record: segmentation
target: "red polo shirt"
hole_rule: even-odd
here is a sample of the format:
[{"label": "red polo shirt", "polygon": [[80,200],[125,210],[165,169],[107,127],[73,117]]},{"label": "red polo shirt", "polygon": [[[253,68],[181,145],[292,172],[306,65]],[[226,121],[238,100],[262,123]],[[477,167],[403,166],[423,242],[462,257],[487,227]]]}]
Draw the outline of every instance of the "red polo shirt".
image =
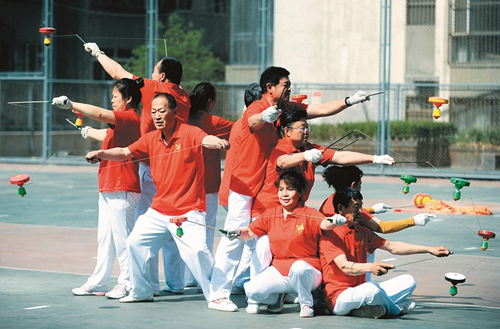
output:
[{"label": "red polo shirt", "polygon": [[176,126],[172,137],[166,142],[162,137],[162,133],[159,129],[143,136],[136,142],[128,147],[132,154],[139,159],[149,157],[152,177],[157,189],[151,207],[157,211],[165,215],[175,216],[184,214],[192,210],[206,211],[206,198],[204,186],[204,167],[202,149],[202,139],[208,135],[199,128],[187,124],[183,124],[176,120]]},{"label": "red polo shirt", "polygon": [[[138,174],[138,163],[130,159],[119,162],[103,160],[99,164],[98,179],[99,193],[124,191],[140,193],[140,184]],[[133,109],[123,111],[112,111],[116,121],[114,126],[112,125],[107,129],[105,138],[102,143],[102,149],[104,150],[116,147],[126,147],[139,139],[140,135],[140,119],[138,115]]]},{"label": "red polo shirt", "polygon": [[339,294],[350,287],[355,287],[365,282],[365,275],[351,276],[344,274],[334,261],[335,258],[342,254],[346,255],[347,260],[358,263],[366,263],[367,252],[371,253],[385,244],[386,240],[377,235],[369,229],[360,225],[354,224],[352,229],[345,225],[334,227],[334,230],[325,232],[324,236],[320,238],[319,247],[320,259],[326,296],[325,300],[327,308],[332,311]]},{"label": "red polo shirt", "polygon": [[293,263],[298,260],[303,260],[320,271],[320,265],[318,255],[318,243],[322,233],[320,226],[324,217],[315,209],[300,205],[295,208],[292,215],[288,215],[286,220],[283,215],[283,208],[281,205],[264,212],[247,227],[259,237],[265,234],[269,237],[270,246],[273,257],[272,264],[283,276],[287,276]]},{"label": "red polo shirt", "polygon": [[[253,102],[247,109],[243,115],[241,128],[233,127],[232,134],[236,134],[240,142],[230,148],[235,156],[229,186],[231,190],[243,195],[254,197],[261,188],[263,184],[266,172],[267,161],[272,150],[277,143],[278,137],[274,124],[269,123],[265,123],[261,129],[256,131],[251,131],[248,125],[248,119],[255,114],[259,114],[270,106],[264,95],[261,100]],[[292,110],[299,109],[307,109],[307,105],[288,101],[285,105],[287,109]]]},{"label": "red polo shirt", "polygon": [[[317,165],[327,165],[330,161],[335,153],[335,151],[316,144],[309,143],[300,149],[297,149],[287,138],[281,138],[275,147],[272,151],[267,164],[264,184],[255,198],[252,209],[252,217],[256,217],[265,210],[279,205],[279,201],[277,193],[279,189],[275,186],[275,182],[281,173],[288,170],[294,170],[303,176],[306,180],[305,191],[303,197],[303,202],[307,201],[313,186],[315,179],[315,169]],[[300,153],[314,148],[324,150],[323,158],[317,164],[305,161],[295,167],[283,170],[277,166],[278,158],[283,155],[295,153]]]}]

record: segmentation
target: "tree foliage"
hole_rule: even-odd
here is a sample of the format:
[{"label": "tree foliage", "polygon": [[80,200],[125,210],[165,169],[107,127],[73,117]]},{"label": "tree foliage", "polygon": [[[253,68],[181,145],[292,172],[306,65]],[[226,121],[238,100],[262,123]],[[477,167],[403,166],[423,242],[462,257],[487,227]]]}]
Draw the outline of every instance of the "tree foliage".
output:
[{"label": "tree foliage", "polygon": [[[185,88],[201,81],[215,82],[224,80],[225,64],[217,57],[213,53],[211,49],[211,45],[203,44],[203,38],[205,34],[205,29],[195,29],[192,22],[185,22],[179,15],[175,13],[169,16],[168,25],[163,34],[162,38],[166,40],[167,46],[167,55],[178,59],[183,64],[183,73],[182,84]],[[132,57],[129,63],[125,65],[125,69],[137,75],[141,75],[145,77],[150,77],[152,72],[146,72],[147,54],[145,45],[136,48],[132,52]],[[158,58],[165,57],[165,52],[164,41],[160,40],[158,44]]]}]

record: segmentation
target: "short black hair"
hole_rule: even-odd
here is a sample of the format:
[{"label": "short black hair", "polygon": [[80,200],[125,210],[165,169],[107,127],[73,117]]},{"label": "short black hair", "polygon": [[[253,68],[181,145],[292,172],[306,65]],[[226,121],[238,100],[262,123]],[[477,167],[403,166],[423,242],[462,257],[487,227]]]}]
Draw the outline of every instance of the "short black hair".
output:
[{"label": "short black hair", "polygon": [[307,111],[304,109],[293,109],[295,110],[287,109],[285,105],[279,118],[279,124],[277,128],[278,133],[280,137],[283,137],[284,133],[284,128],[287,127],[291,127],[294,123],[303,119],[307,119]]},{"label": "short black hair", "polygon": [[336,191],[333,200],[333,205],[336,213],[340,213],[339,212],[338,206],[341,205],[347,208],[352,200],[356,200],[360,201],[364,200],[360,192],[355,189],[350,187],[346,187],[346,188],[339,190]]},{"label": "short black hair", "polygon": [[267,84],[269,83],[274,86],[277,86],[282,78],[288,78],[290,74],[290,72],[284,68],[280,67],[270,66],[272,67],[269,67],[261,74],[260,81],[261,92],[264,94],[267,90]]},{"label": "short black hair", "polygon": [[190,112],[190,116],[200,111],[208,111],[209,100],[216,101],[216,89],[211,83],[207,82],[202,82],[197,84],[191,92],[189,96],[191,105]]},{"label": "short black hair", "polygon": [[293,170],[287,170],[281,174],[275,182],[275,186],[278,188],[281,181],[285,181],[286,184],[295,188],[298,192],[303,193],[303,192],[305,188],[305,179],[302,175],[297,172]]},{"label": "short black hair", "polygon": [[254,82],[255,83],[252,83],[246,88],[244,96],[245,106],[247,106],[247,107],[252,103],[257,100],[260,100],[262,97],[262,92],[260,88],[259,84]]},{"label": "short black hair", "polygon": [[172,57],[163,57],[161,61],[161,63],[159,67],[159,73],[164,73],[167,80],[172,83],[179,85],[181,81],[182,77],[183,70],[182,65],[178,60]]},{"label": "short black hair", "polygon": [[157,98],[162,97],[166,98],[168,105],[168,106],[171,110],[175,110],[177,106],[177,103],[175,99],[171,94],[167,93],[157,93],[152,99],[152,101],[156,99]]},{"label": "short black hair", "polygon": [[357,167],[353,165],[348,166],[329,166],[324,170],[322,175],[324,180],[329,186],[329,187],[333,187],[336,191],[341,190],[347,187],[351,187],[352,182],[360,182],[364,172]]}]

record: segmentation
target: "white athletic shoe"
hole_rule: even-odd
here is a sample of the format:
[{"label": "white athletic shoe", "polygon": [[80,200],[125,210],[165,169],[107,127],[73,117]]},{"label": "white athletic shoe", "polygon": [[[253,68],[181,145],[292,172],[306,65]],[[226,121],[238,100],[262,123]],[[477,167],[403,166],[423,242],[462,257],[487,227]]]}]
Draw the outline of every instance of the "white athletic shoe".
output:
[{"label": "white athletic shoe", "polygon": [[395,304],[401,309],[400,315],[406,314],[414,310],[416,306],[416,303],[412,300],[406,300]]},{"label": "white athletic shoe", "polygon": [[106,298],[113,299],[119,299],[127,296],[128,294],[128,292],[124,285],[118,284],[113,288],[113,289],[105,294]]},{"label": "white athletic shoe", "polygon": [[144,302],[152,302],[154,301],[154,297],[152,296],[147,297],[143,299],[139,299],[135,298],[130,295],[127,296],[120,299],[119,300],[120,303],[127,303]]},{"label": "white athletic shoe", "polygon": [[386,314],[386,310],[383,306],[379,305],[367,305],[360,308],[352,310],[349,314],[356,317],[369,318],[379,318],[385,315]]},{"label": "white athletic shoe", "polygon": [[246,308],[246,313],[251,314],[259,314],[260,312],[260,305],[257,303],[248,303],[248,306]]},{"label": "white athletic shoe", "polygon": [[72,289],[72,293],[76,296],[103,296],[107,293],[104,291],[100,291],[94,290],[94,289],[84,285],[83,285],[80,287]]},{"label": "white athletic shoe", "polygon": [[234,312],[238,310],[238,306],[232,302],[229,298],[225,297],[226,298],[222,298],[214,300],[209,302],[208,307],[210,309],[229,312]]},{"label": "white athletic shoe", "polygon": [[315,317],[314,316],[314,310],[312,306],[306,305],[301,305],[300,317],[305,318]]},{"label": "white athletic shoe", "polygon": [[177,289],[172,289],[167,285],[165,285],[162,289],[163,291],[168,292],[175,294],[184,294],[184,288],[179,289],[175,290]]}]

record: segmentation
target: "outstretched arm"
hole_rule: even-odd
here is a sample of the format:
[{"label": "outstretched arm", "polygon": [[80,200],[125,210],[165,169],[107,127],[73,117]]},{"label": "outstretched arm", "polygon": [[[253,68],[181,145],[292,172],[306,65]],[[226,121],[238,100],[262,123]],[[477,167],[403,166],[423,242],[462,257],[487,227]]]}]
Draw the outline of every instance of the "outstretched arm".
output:
[{"label": "outstretched arm", "polygon": [[229,149],[229,143],[227,140],[218,138],[218,137],[212,135],[208,135],[203,138],[202,144],[203,146],[204,147],[208,149]]},{"label": "outstretched arm", "polygon": [[386,241],[386,243],[380,248],[389,252],[396,255],[409,255],[414,254],[429,253],[435,256],[440,257],[447,257],[451,252],[446,248],[442,246],[435,247],[423,246],[397,241]]},{"label": "outstretched arm", "polygon": [[104,150],[99,150],[88,152],[85,158],[88,162],[95,164],[101,160],[119,161],[123,161],[133,157],[133,155],[127,147],[123,148],[115,148]]},{"label": "outstretched arm", "polygon": [[339,113],[344,110],[348,107],[355,104],[370,100],[366,92],[360,90],[354,95],[341,100],[337,100],[321,104],[311,105],[307,108],[308,118],[309,119],[320,117],[331,116]]},{"label": "outstretched arm", "polygon": [[73,102],[66,96],[61,96],[53,98],[52,105],[58,106],[60,108],[64,109],[68,109],[76,111],[94,120],[105,123],[114,124],[116,123],[115,115],[112,111],[96,106],[88,104]]}]

